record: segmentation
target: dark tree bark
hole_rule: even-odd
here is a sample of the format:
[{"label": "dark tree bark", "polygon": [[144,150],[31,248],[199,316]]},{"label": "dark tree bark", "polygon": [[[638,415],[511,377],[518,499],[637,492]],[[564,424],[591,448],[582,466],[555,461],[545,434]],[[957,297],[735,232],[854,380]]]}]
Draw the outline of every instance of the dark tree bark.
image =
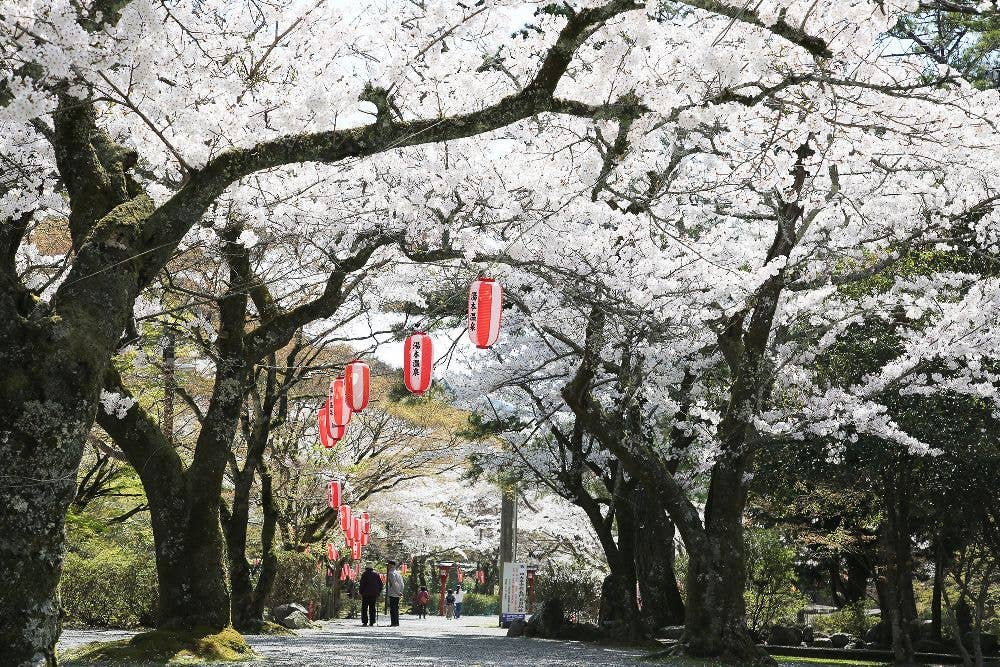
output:
[{"label": "dark tree bark", "polygon": [[674,568],[675,552],[674,541],[675,529],[655,494],[649,494],[640,485],[633,491],[631,504],[635,521],[634,550],[636,571],[641,599],[641,618],[646,628],[651,632],[665,626],[680,625],[684,623],[684,604],[679,589]]},{"label": "dark tree bark", "polygon": [[[98,422],[132,462],[143,484],[149,504],[156,556],[160,604],[159,612],[160,624],[165,627],[190,627],[197,625],[223,627],[229,623],[229,600],[224,578],[223,545],[216,506],[214,521],[195,516],[193,485],[205,482],[204,478],[192,473],[149,415],[134,404],[123,419],[100,412]],[[113,369],[108,371],[107,386],[114,387],[124,396],[130,396]]]},{"label": "dark tree bark", "polygon": [[[602,585],[598,622],[603,629],[622,639],[635,639],[646,636],[638,605],[636,563],[634,547],[636,530],[631,501],[631,486],[621,482],[619,473],[619,482],[616,486],[611,511],[606,519],[602,518],[601,524],[594,526],[604,549],[610,571]],[[613,535],[611,527],[611,518],[616,522],[617,536]]]},{"label": "dark tree bark", "polygon": [[843,604],[850,604],[864,600],[869,582],[872,576],[872,567],[871,560],[866,553],[846,552],[844,556],[847,572],[847,578],[843,588]]},{"label": "dark tree bark", "polygon": [[942,606],[943,598],[942,594],[944,585],[945,563],[944,551],[940,535],[935,539],[934,550],[935,548],[932,600],[931,609],[931,617],[933,638],[937,641],[942,641]]},{"label": "dark tree bark", "polygon": [[[886,482],[884,495],[886,514],[880,533],[880,543],[884,568],[883,592],[891,633],[895,665],[916,665],[913,643],[917,617],[913,581],[913,565],[907,471],[904,466],[900,466],[896,474],[890,475]],[[885,610],[882,618],[886,618]]]},{"label": "dark tree bark", "polygon": [[[271,432],[285,421],[287,414],[287,392],[302,376],[298,369],[291,368],[279,383],[276,356],[272,353],[263,374],[263,389],[260,403],[245,421],[246,455],[242,469],[232,455],[230,460],[233,488],[233,500],[228,512],[223,505],[222,524],[226,538],[230,582],[232,623],[238,629],[254,633],[263,626],[263,607],[273,582],[276,559],[273,547],[277,516],[270,476],[266,470],[263,459]],[[261,569],[258,584],[254,586],[247,550],[247,534],[254,481],[259,472],[261,482],[261,503],[263,512]],[[295,367],[300,340],[292,350],[287,362],[289,367]]]}]

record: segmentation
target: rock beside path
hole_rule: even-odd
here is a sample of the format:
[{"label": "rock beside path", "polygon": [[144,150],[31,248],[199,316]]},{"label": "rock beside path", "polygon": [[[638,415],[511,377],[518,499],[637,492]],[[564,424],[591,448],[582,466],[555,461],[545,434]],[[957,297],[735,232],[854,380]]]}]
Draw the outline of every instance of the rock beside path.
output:
[{"label": "rock beside path", "polygon": [[313,625],[306,614],[300,611],[296,610],[278,622],[286,628],[295,630],[313,627]]},{"label": "rock beside path", "polygon": [[274,608],[271,612],[272,617],[276,622],[280,622],[295,612],[308,613],[304,606],[296,603],[292,603],[290,604],[280,605]]}]

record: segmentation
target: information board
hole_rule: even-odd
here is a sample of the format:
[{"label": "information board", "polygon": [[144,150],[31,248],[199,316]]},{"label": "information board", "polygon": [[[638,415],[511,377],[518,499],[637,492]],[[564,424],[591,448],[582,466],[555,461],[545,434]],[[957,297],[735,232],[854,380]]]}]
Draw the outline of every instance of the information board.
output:
[{"label": "information board", "polygon": [[527,611],[527,564],[507,562],[502,565],[501,612],[501,623],[508,623],[512,620],[525,618]]}]

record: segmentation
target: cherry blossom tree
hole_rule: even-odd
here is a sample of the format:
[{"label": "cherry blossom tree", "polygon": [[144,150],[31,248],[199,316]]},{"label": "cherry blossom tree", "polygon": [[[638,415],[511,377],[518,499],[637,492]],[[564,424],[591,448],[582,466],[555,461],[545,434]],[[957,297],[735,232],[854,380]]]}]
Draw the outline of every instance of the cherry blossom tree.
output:
[{"label": "cherry blossom tree", "polygon": [[[462,257],[502,268],[531,315],[562,318],[523,329],[523,349],[498,350],[509,358],[544,343],[563,364],[537,393],[549,404],[564,403],[648,491],[656,488],[693,557],[689,582],[688,649],[695,654],[767,661],[748,645],[743,616],[742,510],[759,438],[808,430],[846,438],[857,431],[923,449],[887,418],[874,397],[887,385],[911,385],[928,357],[950,359],[963,368],[949,384],[956,391],[978,391],[990,378],[965,360],[991,336],[995,286],[977,275],[958,301],[947,274],[930,279],[934,299],[902,287],[882,299],[857,298],[849,286],[921,250],[946,245],[990,254],[996,247],[993,176],[981,169],[994,151],[996,92],[973,90],[945,67],[928,73],[924,59],[893,54],[881,36],[912,3],[886,2],[683,0],[645,5],[629,0],[543,6],[531,17],[521,3],[364,5],[96,0],[29,7],[13,0],[0,4],[0,40],[12,57],[2,65],[0,124],[5,145],[0,197],[0,351],[10,374],[0,388],[0,458],[7,483],[0,487],[0,577],[8,583],[0,599],[0,642],[13,647],[15,664],[53,664],[62,528],[85,438],[94,422],[111,359],[126,338],[137,297],[203,234],[221,238],[226,251],[215,258],[228,283],[220,299],[215,390],[222,415],[234,425],[244,396],[228,387],[308,322],[329,316],[329,300],[295,301],[296,276],[284,280],[270,305],[240,256],[270,229],[305,237],[329,253],[321,278],[335,293],[344,264],[383,234],[417,262]],[[816,381],[808,362],[858,313],[889,301],[920,309],[935,321],[909,338],[904,353],[858,388],[827,387]],[[671,470],[637,463],[635,453],[662,442],[642,430],[674,424],[696,436],[686,455],[703,460],[709,498],[703,513]],[[192,492],[206,535],[218,536],[217,509],[228,434],[184,474],[207,481]],[[413,291],[415,266],[399,260],[385,297]],[[54,218],[66,229],[70,244],[60,252],[39,242]],[[211,625],[230,620],[213,583]],[[633,412],[625,424],[603,419],[612,403]],[[689,373],[692,410],[676,420]],[[251,307],[260,323],[252,333],[238,328]],[[545,291],[531,284],[541,272],[550,277]],[[553,296],[569,290],[574,307]]]},{"label": "cherry blossom tree", "polygon": [[[8,1],[0,11],[4,50],[15,55],[4,63],[2,127],[11,152],[3,189],[3,359],[18,372],[4,386],[1,411],[5,436],[0,454],[9,483],[3,486],[2,576],[6,580],[0,634],[17,664],[54,664],[58,600],[55,594],[62,556],[62,527],[85,437],[93,422],[106,370],[130,319],[135,298],[165,266],[183,240],[227,189],[261,171],[301,162],[339,163],[422,143],[460,139],[498,129],[539,113],[613,114],[614,105],[577,103],[554,95],[577,50],[609,20],[638,6],[624,0],[605,4],[571,11],[553,31],[543,31],[515,56],[526,83],[512,92],[491,90],[504,74],[476,74],[470,62],[481,61],[481,34],[492,47],[498,46],[496,25],[503,17],[480,8],[427,13],[416,5],[398,19],[395,30],[385,30],[379,11],[363,12],[353,21],[330,6],[247,8],[157,2],[61,2],[38,8]],[[51,211],[66,215],[71,244],[54,281],[38,281],[24,272],[35,267],[31,233],[39,218]],[[449,66],[434,62],[448,40],[465,48],[459,76],[447,78]],[[345,121],[360,97],[375,108],[375,121]],[[196,506],[217,504],[217,489],[208,484]],[[242,314],[246,294],[235,290],[229,305]],[[217,479],[225,457],[204,464]],[[370,55],[389,44],[394,45],[388,58]],[[211,614],[213,625],[225,625],[229,619]],[[321,89],[338,91],[327,97],[314,95]],[[273,345],[281,333],[266,336]]]}]

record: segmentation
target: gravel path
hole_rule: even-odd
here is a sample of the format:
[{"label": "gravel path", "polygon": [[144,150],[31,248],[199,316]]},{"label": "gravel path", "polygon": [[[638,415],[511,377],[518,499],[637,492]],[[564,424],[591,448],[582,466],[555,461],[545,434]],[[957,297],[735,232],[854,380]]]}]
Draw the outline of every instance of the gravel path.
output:
[{"label": "gravel path", "polygon": [[[322,621],[322,628],[298,631],[295,637],[267,636],[248,636],[247,640],[262,659],[251,665],[272,665],[282,667],[345,665],[364,667],[403,665],[410,667],[426,667],[442,665],[470,667],[524,667],[597,665],[611,667],[636,667],[635,657],[643,651],[601,647],[582,643],[505,637],[505,631],[496,627],[495,617],[468,617],[450,621],[435,616],[424,620],[403,615],[400,627],[390,628],[382,617],[375,628],[363,628],[358,620]],[[58,645],[63,650],[93,641],[107,641],[130,636],[128,632],[65,630]]]}]

